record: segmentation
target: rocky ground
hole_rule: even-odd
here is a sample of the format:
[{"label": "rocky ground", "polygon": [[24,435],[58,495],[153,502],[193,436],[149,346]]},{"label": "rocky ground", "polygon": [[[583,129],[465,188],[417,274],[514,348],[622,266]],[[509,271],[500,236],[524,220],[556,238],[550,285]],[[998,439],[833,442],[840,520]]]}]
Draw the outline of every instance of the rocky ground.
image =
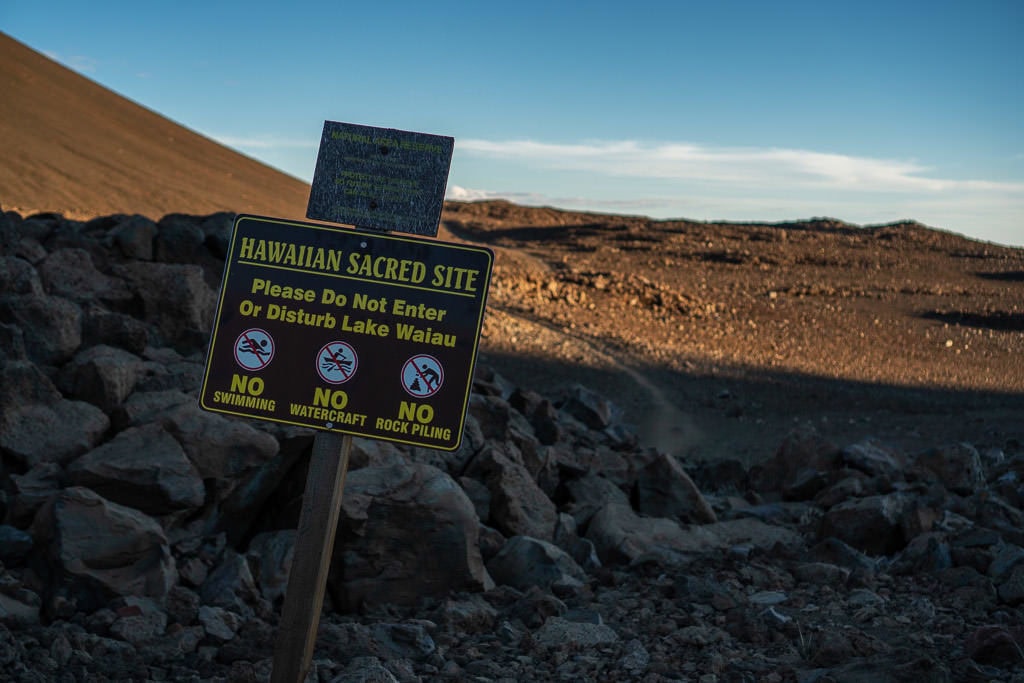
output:
[{"label": "rocky ground", "polygon": [[[830,223],[754,227],[602,221],[581,214],[513,215],[518,208],[492,204],[449,207],[444,228],[454,237],[492,244],[500,254],[463,446],[454,454],[359,440],[352,457],[311,681],[1024,681],[1024,449],[1021,445],[1021,253],[907,225],[862,231]],[[310,431],[204,413],[195,401],[231,216],[105,216],[89,221],[0,213],[0,679],[16,681],[266,681],[312,440]]]},{"label": "rocky ground", "polygon": [[978,242],[910,222],[863,228],[824,218],[784,224],[721,224],[611,216],[522,207],[503,202],[448,203],[443,222],[446,234],[490,246],[497,251],[497,277],[491,292],[484,347],[486,359],[500,371],[540,390],[555,391],[580,380],[616,398],[647,443],[692,458],[738,457],[750,465],[765,457],[796,423],[810,420],[837,439],[854,440],[867,433],[912,449],[925,440],[976,440],[993,447],[1024,438],[1024,266],[1024,250]]}]

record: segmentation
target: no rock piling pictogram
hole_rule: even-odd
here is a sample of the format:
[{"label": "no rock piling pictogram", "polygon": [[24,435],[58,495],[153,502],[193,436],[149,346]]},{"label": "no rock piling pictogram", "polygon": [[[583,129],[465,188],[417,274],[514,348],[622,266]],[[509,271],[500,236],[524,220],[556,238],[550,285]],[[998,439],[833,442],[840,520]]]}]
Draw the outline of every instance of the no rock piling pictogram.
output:
[{"label": "no rock piling pictogram", "polygon": [[439,361],[434,357],[424,354],[420,354],[408,359],[403,366],[401,378],[404,389],[410,395],[417,398],[424,398],[434,395],[442,386],[444,379],[443,369]]}]

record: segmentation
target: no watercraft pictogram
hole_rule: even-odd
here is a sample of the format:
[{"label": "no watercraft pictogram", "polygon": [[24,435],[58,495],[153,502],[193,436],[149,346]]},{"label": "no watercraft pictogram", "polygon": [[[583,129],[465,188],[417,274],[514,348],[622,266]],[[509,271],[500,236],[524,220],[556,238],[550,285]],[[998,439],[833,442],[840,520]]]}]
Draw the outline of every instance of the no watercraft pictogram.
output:
[{"label": "no watercraft pictogram", "polygon": [[353,347],[344,341],[332,341],[322,347],[318,353],[316,361],[317,372],[324,381],[334,384],[341,384],[352,378],[358,368],[358,357]]},{"label": "no watercraft pictogram", "polygon": [[234,357],[239,366],[247,370],[254,371],[262,370],[269,365],[274,355],[275,348],[273,339],[266,331],[253,327],[242,332],[235,341],[234,352]]},{"label": "no watercraft pictogram", "polygon": [[407,393],[416,398],[424,398],[434,395],[442,386],[444,379],[444,371],[439,361],[430,355],[420,354],[407,360],[402,369],[402,383]]}]

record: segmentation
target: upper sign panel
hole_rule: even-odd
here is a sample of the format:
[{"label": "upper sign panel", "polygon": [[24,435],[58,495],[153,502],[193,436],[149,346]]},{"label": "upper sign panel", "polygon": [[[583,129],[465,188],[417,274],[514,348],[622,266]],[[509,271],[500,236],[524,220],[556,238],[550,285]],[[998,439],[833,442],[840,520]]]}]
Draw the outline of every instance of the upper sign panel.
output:
[{"label": "upper sign panel", "polygon": [[362,228],[436,236],[454,145],[454,138],[428,134],[326,121],[324,127],[306,214],[308,218],[352,225]]}]

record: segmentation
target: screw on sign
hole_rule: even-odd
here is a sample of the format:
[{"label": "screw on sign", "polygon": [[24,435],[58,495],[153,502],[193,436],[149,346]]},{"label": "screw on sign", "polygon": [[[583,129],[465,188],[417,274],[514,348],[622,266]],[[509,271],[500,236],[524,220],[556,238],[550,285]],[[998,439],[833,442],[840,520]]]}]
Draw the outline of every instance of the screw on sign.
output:
[{"label": "screw on sign", "polygon": [[262,329],[252,328],[241,333],[235,342],[234,351],[234,357],[239,366],[249,371],[257,371],[267,367],[273,358],[275,348],[273,338]]},{"label": "screw on sign", "polygon": [[355,373],[358,366],[358,358],[353,347],[346,342],[338,341],[332,341],[322,347],[317,355],[316,364],[318,374],[324,381],[334,384],[340,384],[349,380]]},{"label": "screw on sign", "polygon": [[403,366],[401,378],[403,386],[408,394],[417,398],[424,398],[434,395],[442,386],[444,379],[443,368],[437,359],[429,355],[421,354],[408,359]]}]

